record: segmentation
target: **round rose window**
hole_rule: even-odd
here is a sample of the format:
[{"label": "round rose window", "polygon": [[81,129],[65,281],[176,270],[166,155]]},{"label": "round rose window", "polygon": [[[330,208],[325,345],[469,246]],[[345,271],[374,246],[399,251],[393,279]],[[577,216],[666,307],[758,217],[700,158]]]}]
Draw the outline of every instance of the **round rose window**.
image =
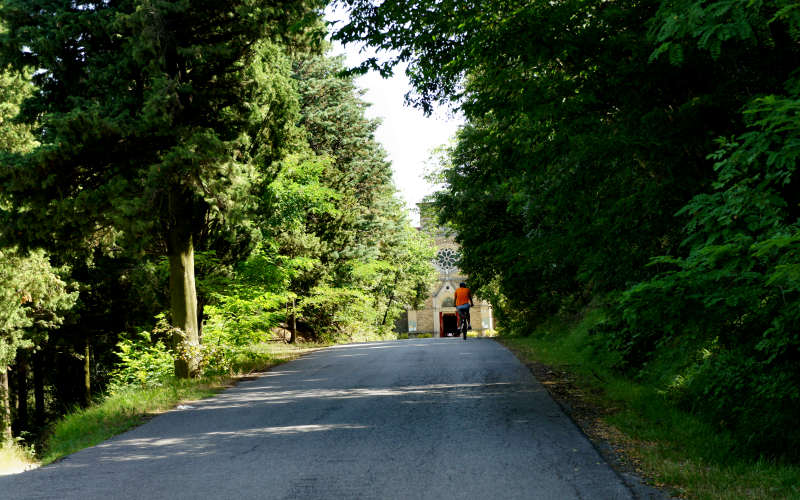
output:
[{"label": "round rose window", "polygon": [[459,258],[459,253],[449,248],[445,248],[440,250],[437,254],[436,261],[437,266],[443,271],[447,272],[452,270],[456,268],[456,264]]}]

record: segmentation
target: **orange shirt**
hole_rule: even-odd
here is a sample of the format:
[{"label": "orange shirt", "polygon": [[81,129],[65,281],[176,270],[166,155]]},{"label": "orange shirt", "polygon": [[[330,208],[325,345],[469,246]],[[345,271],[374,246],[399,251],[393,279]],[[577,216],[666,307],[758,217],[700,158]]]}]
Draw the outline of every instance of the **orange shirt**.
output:
[{"label": "orange shirt", "polygon": [[462,287],[455,290],[455,305],[458,306],[470,303],[470,288]]}]

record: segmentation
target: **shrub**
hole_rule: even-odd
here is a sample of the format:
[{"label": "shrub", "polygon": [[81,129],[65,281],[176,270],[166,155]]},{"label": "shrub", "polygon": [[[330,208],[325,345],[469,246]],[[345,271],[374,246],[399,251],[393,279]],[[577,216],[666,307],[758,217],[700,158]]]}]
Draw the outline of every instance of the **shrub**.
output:
[{"label": "shrub", "polygon": [[112,372],[108,388],[109,393],[114,394],[129,386],[160,386],[168,378],[174,375],[174,356],[161,339],[153,340],[153,335],[147,331],[141,331],[132,337],[121,340],[117,345],[118,349],[116,353],[120,361]]},{"label": "shrub", "polygon": [[226,296],[217,294],[215,304],[206,306],[205,311],[208,317],[204,325],[201,368],[205,375],[227,374],[233,372],[239,363],[253,361],[259,356],[249,347],[270,340],[272,330],[286,317],[283,308],[286,302],[286,295],[260,291],[256,293]]},{"label": "shrub", "polygon": [[800,131],[800,87],[789,97],[771,96],[756,100],[746,112],[752,129],[735,140],[721,141],[722,147],[714,156],[718,177],[713,192],[696,196],[681,212],[689,217],[685,257],[658,257],[653,264],[670,268],[648,281],[636,285],[623,294],[615,311],[596,337],[596,345],[620,352],[620,367],[648,376],[648,364],[661,362],[670,356],[673,379],[669,392],[683,405],[704,415],[719,426],[732,428],[745,438],[743,442],[760,453],[800,455],[800,436],[795,425],[800,418],[800,281],[800,225],[798,221],[800,198],[794,177],[800,158],[797,136]]},{"label": "shrub", "polygon": [[[308,297],[303,298],[299,305],[303,317],[311,324],[317,327],[317,340],[324,342],[335,342],[343,340],[367,340],[375,337],[377,318],[377,310],[374,306],[374,299],[358,290],[347,288],[338,288],[330,286],[321,286],[312,290]],[[379,332],[377,336],[391,335],[390,327],[383,332]]]}]

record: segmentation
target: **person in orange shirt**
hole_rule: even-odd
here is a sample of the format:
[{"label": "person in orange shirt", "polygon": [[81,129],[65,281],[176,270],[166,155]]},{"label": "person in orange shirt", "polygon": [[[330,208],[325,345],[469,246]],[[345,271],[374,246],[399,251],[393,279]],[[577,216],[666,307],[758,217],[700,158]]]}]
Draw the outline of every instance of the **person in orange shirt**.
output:
[{"label": "person in orange shirt", "polygon": [[[468,329],[471,329],[469,308],[474,306],[472,295],[470,290],[463,281],[459,286],[459,288],[455,290],[455,294],[454,298],[457,314],[457,315],[464,314],[467,320]],[[457,316],[457,321],[460,321],[460,316]]]}]

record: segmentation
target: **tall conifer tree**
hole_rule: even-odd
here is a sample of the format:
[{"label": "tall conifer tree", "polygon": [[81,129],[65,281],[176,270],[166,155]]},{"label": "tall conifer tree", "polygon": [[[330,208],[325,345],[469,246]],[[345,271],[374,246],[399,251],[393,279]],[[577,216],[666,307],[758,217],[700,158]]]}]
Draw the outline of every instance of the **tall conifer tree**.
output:
[{"label": "tall conifer tree", "polygon": [[194,247],[197,233],[210,217],[224,218],[242,197],[248,196],[257,165],[270,164],[279,149],[293,114],[291,101],[277,99],[270,86],[272,43],[291,31],[313,9],[312,1],[296,0],[272,1],[260,0],[200,1],[166,0],[100,0],[94,1],[6,0],[0,8],[0,17],[9,29],[0,40],[1,62],[36,69],[37,92],[23,105],[22,121],[38,122],[41,145],[29,153],[5,154],[1,179],[14,207],[4,212],[5,242],[70,250],[109,241],[130,251],[155,248],[169,257],[172,322],[189,347],[187,355],[176,360],[176,374],[186,377],[196,370],[191,348],[199,343],[194,274]]}]

